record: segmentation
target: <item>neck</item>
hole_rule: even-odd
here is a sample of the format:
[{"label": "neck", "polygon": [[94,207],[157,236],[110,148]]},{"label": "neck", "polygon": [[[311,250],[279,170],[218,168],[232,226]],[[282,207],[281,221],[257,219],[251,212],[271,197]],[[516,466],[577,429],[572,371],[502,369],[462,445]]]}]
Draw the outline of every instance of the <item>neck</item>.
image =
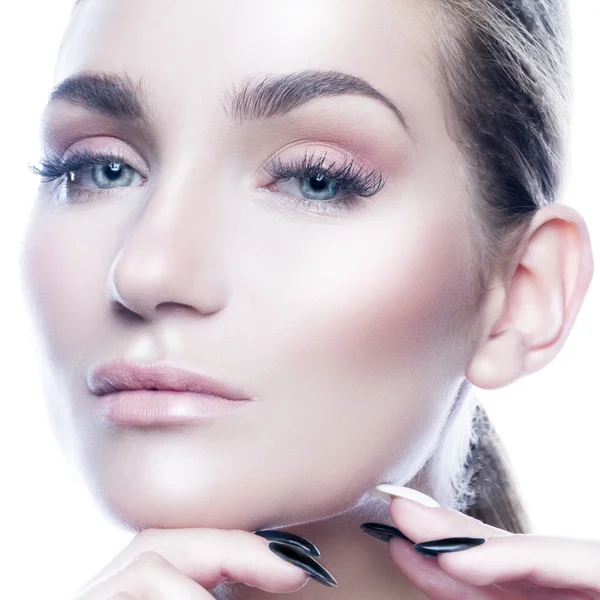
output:
[{"label": "neck", "polygon": [[[322,556],[316,559],[334,576],[338,583],[338,588],[322,586],[311,578],[302,589],[293,594],[295,600],[330,600],[337,597],[346,600],[363,600],[367,598],[394,598],[398,600],[425,600],[426,596],[415,588],[403,575],[389,557],[387,544],[364,533],[360,528],[361,523],[372,521],[393,525],[385,501],[375,500],[369,504],[361,506],[334,518],[285,528],[285,531],[307,538],[319,548]],[[242,584],[229,584],[219,586],[213,590],[213,596],[219,600],[272,600],[274,594]]]}]

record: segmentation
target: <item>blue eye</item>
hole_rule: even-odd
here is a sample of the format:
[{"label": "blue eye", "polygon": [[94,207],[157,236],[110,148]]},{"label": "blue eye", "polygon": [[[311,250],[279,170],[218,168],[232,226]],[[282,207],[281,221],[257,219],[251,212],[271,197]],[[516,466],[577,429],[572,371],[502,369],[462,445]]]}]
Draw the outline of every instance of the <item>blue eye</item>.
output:
[{"label": "blue eye", "polygon": [[[101,188],[105,188],[126,186],[131,184],[135,177],[135,171],[127,165],[117,162],[112,161],[108,163],[100,165],[93,165],[81,169],[83,175],[87,172],[94,184]],[[83,182],[83,178],[80,178],[78,185],[86,186]],[[75,177],[70,180],[75,182]],[[75,171],[70,173],[74,175]]]},{"label": "blue eye", "polygon": [[[277,190],[295,199],[297,204],[312,211],[323,214],[364,205],[361,198],[373,196],[384,187],[385,181],[379,169],[367,169],[351,159],[339,164],[333,162],[325,166],[327,155],[316,157],[308,152],[302,157],[284,162],[279,156],[263,166],[275,182]],[[143,185],[146,180],[139,172],[126,163],[122,155],[110,153],[92,153],[86,150],[78,150],[63,158],[48,155],[40,161],[40,166],[29,166],[34,173],[43,177],[45,183],[65,177],[66,197],[68,202],[74,202],[80,195],[97,193],[118,188],[128,188]]]},{"label": "blue eye", "polygon": [[47,183],[65,177],[66,195],[69,202],[73,202],[80,194],[125,187],[132,187],[132,184],[145,182],[144,177],[126,163],[121,155],[108,153],[101,153],[95,154],[85,150],[78,150],[63,158],[52,156],[47,156],[40,160],[40,167],[30,165],[30,169],[36,174],[43,177],[43,182]]},{"label": "blue eye", "polygon": [[324,174],[320,174],[310,177],[293,177],[282,180],[282,183],[277,186],[278,190],[291,195],[301,194],[307,200],[324,202],[334,200],[340,191],[340,187],[336,182],[329,178]]},{"label": "blue eye", "polygon": [[326,155],[316,158],[314,153],[306,154],[300,158],[294,158],[286,163],[279,157],[263,166],[268,174],[273,178],[276,191],[283,192],[295,198],[298,203],[310,208],[316,207],[320,212],[330,212],[335,209],[344,208],[348,209],[363,204],[359,198],[373,196],[383,188],[385,181],[381,172],[377,169],[368,170],[350,159],[337,166],[335,162],[325,167]]},{"label": "blue eye", "polygon": [[339,188],[336,182],[332,180],[328,180],[324,174],[319,174],[313,177],[309,177],[301,179],[301,190],[309,199],[320,200],[329,200],[336,196],[339,190]]}]

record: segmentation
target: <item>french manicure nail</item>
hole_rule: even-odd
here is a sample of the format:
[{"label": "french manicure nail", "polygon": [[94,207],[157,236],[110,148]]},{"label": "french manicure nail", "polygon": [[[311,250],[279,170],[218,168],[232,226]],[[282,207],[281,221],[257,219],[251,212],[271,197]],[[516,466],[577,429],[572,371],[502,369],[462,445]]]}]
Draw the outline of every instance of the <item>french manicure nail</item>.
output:
[{"label": "french manicure nail", "polygon": [[380,523],[372,522],[368,522],[360,525],[362,531],[371,536],[382,541],[387,542],[393,537],[399,537],[408,541],[413,542],[408,537],[395,527]]},{"label": "french manicure nail", "polygon": [[381,493],[396,497],[400,497],[415,501],[429,507],[440,507],[440,504],[436,500],[417,490],[410,488],[401,486],[397,486],[389,484],[379,484],[374,489]]},{"label": "french manicure nail", "polygon": [[321,557],[320,551],[312,542],[305,538],[288,532],[277,530],[258,530],[253,533],[271,541],[276,541],[290,544],[304,550],[314,557]]},{"label": "french manicure nail", "polygon": [[437,556],[438,553],[455,552],[469,549],[482,544],[487,540],[483,538],[461,537],[455,537],[451,538],[448,538],[419,543],[414,545],[416,551],[426,556]]},{"label": "french manicure nail", "polygon": [[270,542],[268,546],[271,551],[284,560],[304,570],[311,578],[325,586],[330,587],[338,587],[337,581],[328,571],[313,558],[300,549],[294,546],[279,542]]}]

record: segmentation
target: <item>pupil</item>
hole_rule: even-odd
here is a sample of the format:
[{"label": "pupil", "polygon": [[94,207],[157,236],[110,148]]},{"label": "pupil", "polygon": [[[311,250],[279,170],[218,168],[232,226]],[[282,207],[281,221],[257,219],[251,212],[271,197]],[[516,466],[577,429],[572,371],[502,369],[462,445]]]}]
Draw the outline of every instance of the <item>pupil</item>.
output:
[{"label": "pupil", "polygon": [[327,187],[326,179],[325,178],[323,174],[319,174],[319,175],[312,177],[310,180],[312,187],[316,189],[317,191],[321,191]]},{"label": "pupil", "polygon": [[320,173],[314,176],[301,179],[300,189],[306,198],[321,201],[331,200],[338,194],[338,186],[334,180],[328,178],[326,174]]},{"label": "pupil", "polygon": [[121,173],[121,164],[112,162],[108,166],[108,170],[105,171],[105,175],[109,180],[114,181],[120,177]]}]

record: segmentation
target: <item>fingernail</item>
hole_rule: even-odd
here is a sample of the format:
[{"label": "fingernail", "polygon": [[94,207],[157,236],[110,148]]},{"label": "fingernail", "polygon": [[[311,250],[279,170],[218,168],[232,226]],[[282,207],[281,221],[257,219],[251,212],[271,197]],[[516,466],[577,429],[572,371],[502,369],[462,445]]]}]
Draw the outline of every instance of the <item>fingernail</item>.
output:
[{"label": "fingernail", "polygon": [[[379,484],[374,489],[381,493],[395,497],[400,497],[415,501],[423,505],[430,507],[440,507],[440,504],[434,499],[419,491],[407,487],[397,486],[389,484]],[[386,500],[391,501],[387,496],[383,496]]]},{"label": "fingernail", "polygon": [[416,551],[426,556],[436,556],[440,553],[453,552],[466,550],[484,543],[487,540],[483,538],[461,537],[455,537],[451,538],[448,538],[419,543],[414,545]]},{"label": "fingernail", "polygon": [[253,533],[272,541],[278,541],[292,545],[304,550],[313,556],[317,557],[321,556],[320,552],[316,546],[306,538],[288,532],[277,530],[260,530]]},{"label": "fingernail", "polygon": [[337,581],[334,578],[327,570],[314,559],[307,554],[302,550],[294,546],[278,542],[270,542],[268,546],[271,551],[281,558],[302,569],[312,578],[323,585],[329,587],[338,587]]},{"label": "fingernail", "polygon": [[388,543],[391,538],[396,536],[414,543],[408,537],[395,527],[380,523],[372,522],[368,522],[360,525],[361,530],[367,534],[380,540]]}]

